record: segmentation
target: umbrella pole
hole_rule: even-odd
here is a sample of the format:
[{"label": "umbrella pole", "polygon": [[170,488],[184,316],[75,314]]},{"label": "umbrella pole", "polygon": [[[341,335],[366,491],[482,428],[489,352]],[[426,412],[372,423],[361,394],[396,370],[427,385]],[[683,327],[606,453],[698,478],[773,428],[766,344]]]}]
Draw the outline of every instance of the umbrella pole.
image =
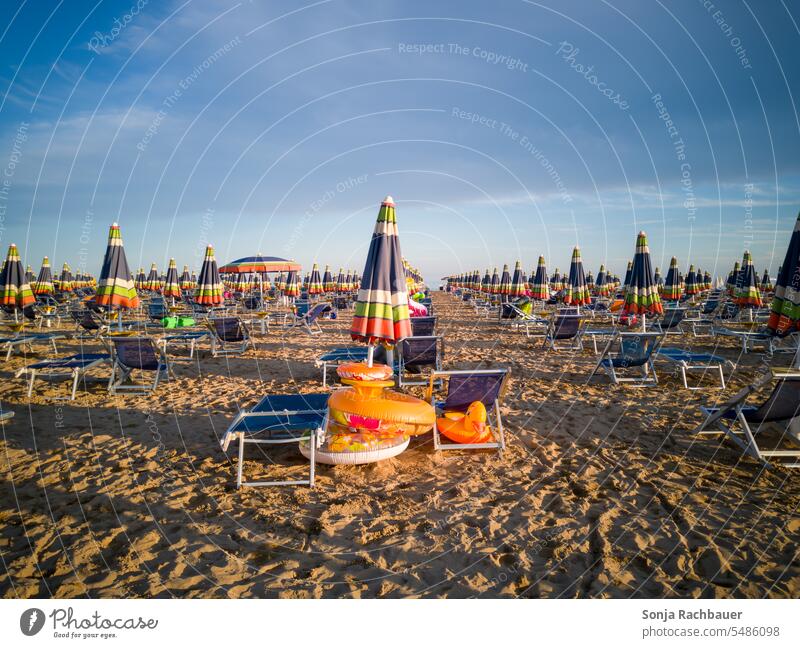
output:
[{"label": "umbrella pole", "polygon": [[646,333],[646,313],[643,313],[642,316],[642,332],[645,333]]},{"label": "umbrella pole", "polygon": [[374,345],[370,343],[368,346],[367,367],[372,367],[373,365],[374,349]]}]

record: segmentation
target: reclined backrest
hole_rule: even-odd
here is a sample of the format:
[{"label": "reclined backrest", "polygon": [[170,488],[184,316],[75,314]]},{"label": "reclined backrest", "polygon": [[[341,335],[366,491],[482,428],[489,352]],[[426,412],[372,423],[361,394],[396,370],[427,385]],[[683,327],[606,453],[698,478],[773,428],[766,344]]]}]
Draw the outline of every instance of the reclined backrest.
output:
[{"label": "reclined backrest", "polygon": [[213,324],[217,337],[222,340],[228,342],[236,342],[245,340],[245,330],[239,318],[237,317],[228,317],[224,318],[216,318],[211,320]]},{"label": "reclined backrest", "polygon": [[778,381],[769,397],[754,411],[744,410],[745,417],[748,421],[757,422],[765,422],[786,421],[800,415],[800,378],[791,378]]},{"label": "reclined backrest", "polygon": [[407,366],[436,366],[437,357],[438,339],[433,336],[415,336],[402,339],[401,345],[401,352],[403,360],[403,364]]},{"label": "reclined backrest", "polygon": [[161,363],[150,339],[146,338],[116,338],[113,340],[116,356],[119,362],[129,368],[147,370],[157,370]]},{"label": "reclined backrest", "polygon": [[412,317],[411,319],[412,335],[416,337],[421,336],[431,336],[435,334],[436,317],[429,316],[427,317]]},{"label": "reclined backrest", "polygon": [[506,373],[503,369],[489,373],[477,373],[455,374],[450,375],[448,382],[448,392],[443,408],[449,411],[465,411],[473,401],[481,401],[488,409],[499,398]]},{"label": "reclined backrest", "polygon": [[554,322],[552,339],[560,340],[573,338],[577,335],[580,328],[581,321],[581,317],[575,314],[558,314]]}]

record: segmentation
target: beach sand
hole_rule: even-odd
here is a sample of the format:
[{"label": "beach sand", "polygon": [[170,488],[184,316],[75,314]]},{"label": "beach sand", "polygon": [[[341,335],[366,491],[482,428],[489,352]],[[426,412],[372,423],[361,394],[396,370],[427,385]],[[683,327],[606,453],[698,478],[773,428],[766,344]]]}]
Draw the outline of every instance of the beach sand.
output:
[{"label": "beach sand", "polygon": [[[17,415],[4,428],[0,451],[3,481],[0,491],[0,593],[9,597],[800,597],[800,474],[783,469],[765,471],[727,441],[690,434],[700,420],[698,406],[721,397],[717,391],[687,392],[669,368],[661,370],[657,389],[613,386],[601,377],[586,383],[594,361],[590,350],[550,352],[493,319],[483,319],[451,295],[435,293],[434,304],[446,342],[446,368],[509,367],[513,376],[502,410],[509,442],[507,452],[433,453],[431,434],[412,439],[409,449],[397,458],[366,466],[318,467],[317,487],[234,489],[235,446],[223,454],[218,441],[239,408],[253,406],[263,394],[322,390],[321,372],[312,361],[326,348],[348,344],[349,315],[323,322],[324,336],[272,331],[242,357],[176,365],[177,377],[152,396],[108,396],[103,381],[94,382],[72,402],[50,399],[66,393],[65,383],[40,383],[31,400],[14,372],[27,362],[19,354],[0,366],[0,400]],[[252,478],[302,476],[308,464],[293,446],[263,453],[248,448],[245,474]],[[732,394],[757,374],[760,358],[740,359],[735,344],[715,350],[740,363],[724,394]],[[711,338],[682,337],[677,343],[710,351]],[[76,352],[77,341],[60,343],[60,353]]]}]

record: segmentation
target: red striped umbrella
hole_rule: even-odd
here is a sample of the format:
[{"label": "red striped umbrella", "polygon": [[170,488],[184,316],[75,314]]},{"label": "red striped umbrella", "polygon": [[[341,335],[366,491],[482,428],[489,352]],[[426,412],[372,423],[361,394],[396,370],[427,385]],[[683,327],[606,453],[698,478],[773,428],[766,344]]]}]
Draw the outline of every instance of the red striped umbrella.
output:
[{"label": "red striped umbrella", "polygon": [[119,227],[117,223],[113,223],[110,228],[108,242],[94,300],[99,305],[111,308],[115,307],[128,309],[137,307],[139,302],[126,257]]},{"label": "red striped umbrella", "polygon": [[169,263],[168,270],[166,274],[164,285],[161,293],[166,297],[180,297],[181,293],[181,289],[177,271],[176,263],[174,258],[172,258]]},{"label": "red striped umbrella", "polygon": [[52,273],[50,263],[48,257],[45,256],[43,260],[39,275],[33,286],[33,290],[36,295],[43,295],[52,294],[54,291],[54,287]]},{"label": "red striped umbrella", "polygon": [[11,307],[21,310],[35,302],[35,297],[30,286],[26,281],[19,255],[15,244],[10,244],[7,259],[0,275],[0,305]]},{"label": "red striped umbrella", "polygon": [[207,305],[218,305],[224,302],[223,289],[216,260],[214,254],[213,246],[209,244],[207,247],[204,260],[201,268],[194,299],[198,304]]}]

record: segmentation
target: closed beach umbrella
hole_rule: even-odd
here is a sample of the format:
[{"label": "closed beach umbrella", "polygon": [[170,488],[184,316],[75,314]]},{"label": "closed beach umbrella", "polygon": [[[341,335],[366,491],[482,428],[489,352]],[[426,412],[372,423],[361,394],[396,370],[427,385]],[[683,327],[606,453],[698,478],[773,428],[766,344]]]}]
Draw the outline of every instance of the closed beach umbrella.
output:
[{"label": "closed beach umbrella", "polygon": [[740,263],[736,260],[733,270],[729,273],[726,285],[728,292],[731,296],[735,296],[737,286],[739,285],[740,275],[741,270]]},{"label": "closed beach umbrella", "polygon": [[611,291],[609,276],[605,268],[604,264],[601,264],[597,277],[595,280],[595,292],[598,296],[605,297],[609,295]]},{"label": "closed beach umbrella", "polygon": [[5,264],[0,275],[0,306],[12,307],[16,310],[21,310],[35,302],[35,297],[29,284],[27,283],[16,245],[10,244]]},{"label": "closed beach umbrella", "polygon": [[637,236],[636,247],[630,279],[627,285],[623,310],[628,313],[643,315],[643,328],[646,327],[646,315],[653,315],[663,313],[663,308],[657,287],[654,282],[649,248],[645,232],[641,231]]},{"label": "closed beach umbrella", "polygon": [[500,286],[500,277],[498,273],[497,268],[495,267],[492,274],[490,282],[489,289],[490,294],[499,294]]},{"label": "closed beach umbrella", "polygon": [[703,281],[704,289],[709,291],[712,287],[712,279],[711,274],[707,271],[705,271],[704,274]]},{"label": "closed beach umbrella", "polygon": [[767,327],[777,335],[785,335],[800,328],[800,213],[794,227],[783,263],[780,268],[775,283],[775,291],[771,306],[771,311]]},{"label": "closed beach umbrella", "polygon": [[150,271],[145,282],[144,289],[148,291],[155,292],[159,291],[161,288],[161,284],[159,275],[156,264],[152,263]]},{"label": "closed beach umbrella", "polygon": [[392,344],[402,338],[412,335],[405,281],[394,202],[388,195],[381,204],[369,248],[355,307],[355,312],[350,332],[353,339],[366,342],[371,346],[368,364],[372,365],[372,349],[374,344],[380,342]]},{"label": "closed beach umbrella", "polygon": [[32,286],[33,283],[35,279],[35,276],[32,269],[30,265],[27,265],[25,272],[25,277],[26,283],[27,283]]},{"label": "closed beach umbrella", "polygon": [[739,281],[736,289],[735,302],[742,307],[761,307],[763,304],[761,293],[758,286],[758,280],[755,269],[752,262],[752,257],[749,251],[745,251],[743,257]]},{"label": "closed beach umbrella", "polygon": [[300,287],[298,273],[297,271],[289,271],[286,277],[285,284],[283,290],[284,295],[287,297],[297,297],[300,293]]},{"label": "closed beach umbrella", "polygon": [[215,256],[213,246],[209,244],[206,249],[205,256],[200,272],[194,298],[195,302],[204,305],[218,305],[224,302],[223,289]]},{"label": "closed beach umbrella", "polygon": [[146,276],[144,272],[143,268],[140,267],[137,272],[135,280],[134,285],[137,290],[144,290],[146,283]]},{"label": "closed beach umbrella", "polygon": [[169,260],[168,270],[165,277],[165,282],[161,293],[166,297],[180,297],[181,293],[181,288],[176,265],[175,258]]},{"label": "closed beach umbrella", "polygon": [[188,265],[184,265],[183,270],[179,278],[179,282],[181,290],[189,290],[193,287],[189,270]]},{"label": "closed beach umbrella", "polygon": [[286,284],[286,275],[282,270],[278,275],[275,281],[275,286],[276,290],[283,292],[285,288]]},{"label": "closed beach umbrella", "polygon": [[564,303],[572,306],[578,306],[587,304],[591,302],[580,251],[579,247],[576,246],[573,251],[570,267],[569,275],[566,287],[566,293],[564,299]]},{"label": "closed beach umbrella", "polygon": [[562,285],[562,281],[560,272],[558,268],[556,268],[554,273],[551,278],[550,283],[551,288],[553,292],[557,292],[561,290],[563,286]]},{"label": "closed beach umbrella", "polygon": [[633,265],[631,261],[628,261],[624,282],[623,285],[624,290],[628,288],[626,287],[630,284],[631,278]]},{"label": "closed beach umbrella", "polygon": [[128,309],[135,308],[140,304],[126,257],[119,227],[117,223],[113,223],[110,228],[107,247],[94,298],[96,304],[110,308],[121,308]]},{"label": "closed beach umbrella", "polygon": [[483,278],[481,282],[481,291],[485,293],[490,293],[491,285],[491,277],[487,268]]},{"label": "closed beach umbrella", "polygon": [[685,283],[685,293],[688,295],[694,295],[698,294],[701,290],[695,270],[693,265],[694,264],[690,265],[689,271],[686,276]]},{"label": "closed beach umbrella", "polygon": [[69,265],[65,262],[62,267],[62,270],[58,282],[59,286],[59,290],[64,293],[68,293],[73,291],[73,280],[71,271]]},{"label": "closed beach umbrella", "polygon": [[663,285],[664,281],[662,275],[661,277],[660,269],[656,266],[654,273],[654,282],[659,288]]},{"label": "closed beach umbrella", "polygon": [[586,280],[587,288],[588,288],[590,292],[594,291],[595,285],[595,280],[594,276],[590,270],[586,276]]},{"label": "closed beach umbrella", "polygon": [[326,264],[322,279],[323,287],[323,291],[327,293],[335,292],[336,288],[335,282],[331,273],[329,265]]},{"label": "closed beach umbrella", "polygon": [[39,274],[33,286],[33,290],[36,295],[43,295],[52,294],[54,290],[52,273],[50,263],[48,257],[44,257]]},{"label": "closed beach umbrella", "polygon": [[505,296],[507,296],[511,293],[512,281],[511,275],[507,264],[504,264],[502,272],[500,276],[500,282],[498,288],[498,294]]},{"label": "closed beach umbrella", "polygon": [[662,299],[669,301],[675,301],[679,300],[682,293],[679,270],[678,271],[677,259],[672,257],[669,268],[661,293]]},{"label": "closed beach umbrella", "polygon": [[321,276],[319,270],[318,265],[315,263],[312,268],[307,287],[308,293],[311,295],[315,295],[323,293],[324,289]]},{"label": "closed beach umbrella", "polygon": [[511,281],[511,285],[509,295],[512,298],[518,298],[524,296],[526,293],[526,283],[520,260],[516,261],[515,267]]},{"label": "closed beach umbrella", "polygon": [[341,266],[335,282],[336,286],[336,292],[341,293],[345,292],[347,290],[346,281],[346,277],[343,269]]},{"label": "closed beach umbrella", "polygon": [[773,286],[767,269],[765,269],[763,274],[761,280],[760,288],[762,292],[769,292],[773,290]]},{"label": "closed beach umbrella", "polygon": [[549,283],[544,256],[540,255],[535,275],[530,283],[531,297],[533,299],[545,301],[549,299],[550,295]]}]

